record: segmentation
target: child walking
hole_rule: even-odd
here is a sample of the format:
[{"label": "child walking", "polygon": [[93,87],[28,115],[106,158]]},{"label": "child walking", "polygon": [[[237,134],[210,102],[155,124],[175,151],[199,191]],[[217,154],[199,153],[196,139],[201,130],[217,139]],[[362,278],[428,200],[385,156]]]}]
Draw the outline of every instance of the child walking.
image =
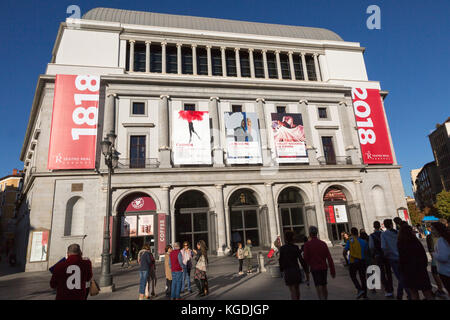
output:
[{"label": "child walking", "polygon": [[239,275],[242,275],[243,273],[242,268],[243,270],[244,254],[244,250],[240,241],[238,244],[238,248],[236,252],[236,257],[238,258],[239,264]]}]

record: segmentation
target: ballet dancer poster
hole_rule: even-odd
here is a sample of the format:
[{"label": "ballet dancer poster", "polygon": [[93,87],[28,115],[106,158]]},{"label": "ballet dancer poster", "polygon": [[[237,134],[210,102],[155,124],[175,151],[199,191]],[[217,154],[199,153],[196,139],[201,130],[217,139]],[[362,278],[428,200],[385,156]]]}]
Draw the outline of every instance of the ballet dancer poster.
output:
[{"label": "ballet dancer poster", "polygon": [[306,142],[303,125],[302,116],[300,113],[271,113],[272,125],[272,130],[278,163],[308,163],[308,158],[306,150]]},{"label": "ballet dancer poster", "polygon": [[211,147],[210,136],[209,115],[207,111],[188,111],[182,110],[180,111],[174,110],[173,115],[173,123],[172,140],[174,148],[173,160],[175,165],[194,164],[211,164]]},{"label": "ballet dancer poster", "polygon": [[262,159],[260,141],[260,137],[258,119],[256,113],[236,112],[225,112],[225,119],[226,137],[227,145],[227,162],[231,164],[255,164],[262,163]]}]

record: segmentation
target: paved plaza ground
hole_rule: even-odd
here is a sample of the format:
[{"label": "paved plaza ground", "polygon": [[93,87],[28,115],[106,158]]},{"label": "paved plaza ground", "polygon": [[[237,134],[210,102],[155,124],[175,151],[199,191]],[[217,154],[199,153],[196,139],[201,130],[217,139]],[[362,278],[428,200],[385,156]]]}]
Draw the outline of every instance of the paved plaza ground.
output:
[{"label": "paved plaza ground", "polygon": [[[208,270],[208,276],[210,291],[208,296],[201,298],[196,297],[197,289],[192,280],[193,293],[185,293],[181,297],[188,300],[290,300],[289,291],[282,278],[274,278],[269,271],[238,276],[238,259],[231,257],[210,257],[210,262]],[[21,272],[0,277],[0,300],[55,300],[55,294],[49,286],[51,276],[50,272],[33,272],[27,273]],[[116,290],[111,293],[102,293],[88,299],[97,300],[134,300],[138,299],[139,279],[138,267],[135,261],[129,269],[122,269],[120,264],[113,264],[112,269]],[[341,256],[342,248],[335,247],[331,249],[336,267],[336,279],[328,278],[329,300],[355,300],[356,292],[347,270],[341,263]],[[164,263],[157,262],[157,280],[155,300],[167,300],[164,293],[165,287]],[[301,284],[301,300],[318,300],[312,279],[310,288],[305,284]],[[383,290],[379,290],[374,294],[369,291],[368,296],[370,300],[385,300]],[[94,268],[94,277],[98,280],[100,276],[100,268]],[[253,260],[256,270],[257,262],[256,256]]]}]

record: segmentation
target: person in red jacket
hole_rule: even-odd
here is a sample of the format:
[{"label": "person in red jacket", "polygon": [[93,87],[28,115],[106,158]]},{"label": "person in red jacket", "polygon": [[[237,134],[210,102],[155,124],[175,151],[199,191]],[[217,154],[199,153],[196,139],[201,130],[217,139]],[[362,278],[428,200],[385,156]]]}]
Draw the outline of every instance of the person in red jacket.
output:
[{"label": "person in red jacket", "polygon": [[92,266],[90,260],[82,258],[82,253],[79,244],[71,244],[68,248],[67,254],[68,256],[66,260],[62,261],[55,265],[50,283],[51,288],[56,289],[56,300],[86,300],[86,282],[90,281],[92,277]]},{"label": "person in red jacket", "polygon": [[[324,241],[319,240],[317,237],[318,231],[317,227],[311,226],[309,229],[311,240],[306,242],[304,246],[304,259],[309,266],[316,288],[318,296],[320,300],[327,300],[328,296],[327,285],[327,272],[329,266],[330,272],[332,278],[335,278],[335,268],[334,263],[327,245]],[[326,265],[328,260],[328,266]]]}]

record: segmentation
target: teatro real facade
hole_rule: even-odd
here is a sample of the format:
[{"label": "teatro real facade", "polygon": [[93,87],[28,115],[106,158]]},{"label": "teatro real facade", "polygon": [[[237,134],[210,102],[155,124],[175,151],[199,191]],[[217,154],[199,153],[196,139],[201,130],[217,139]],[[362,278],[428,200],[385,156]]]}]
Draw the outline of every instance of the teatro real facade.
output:
[{"label": "teatro real facade", "polygon": [[[16,238],[20,261],[27,271],[45,270],[64,256],[68,245],[75,242],[81,245],[83,253],[97,265],[101,262],[107,191],[107,171],[99,142],[109,133],[116,134],[115,146],[119,154],[119,164],[112,176],[112,193],[111,246],[114,261],[118,261],[123,247],[138,248],[148,241],[158,256],[166,244],[186,240],[192,243],[202,239],[206,241],[211,254],[224,255],[232,248],[233,242],[251,240],[256,250],[269,248],[277,236],[292,229],[299,240],[308,233],[308,225],[318,225],[320,238],[332,245],[339,242],[341,232],[356,227],[371,231],[373,221],[396,216],[406,205],[400,173],[382,103],[381,107],[391,161],[368,165],[361,147],[352,99],[352,88],[378,89],[383,101],[387,94],[377,81],[368,81],[362,48],[359,43],[345,41],[332,31],[322,29],[97,8],[88,12],[79,20],[68,19],[60,25],[52,54],[45,73],[39,77],[21,155],[25,173]],[[53,111],[57,75],[95,75],[100,79],[94,168],[78,169],[77,159],[63,159],[71,169],[51,169],[49,150],[58,121]]]}]

